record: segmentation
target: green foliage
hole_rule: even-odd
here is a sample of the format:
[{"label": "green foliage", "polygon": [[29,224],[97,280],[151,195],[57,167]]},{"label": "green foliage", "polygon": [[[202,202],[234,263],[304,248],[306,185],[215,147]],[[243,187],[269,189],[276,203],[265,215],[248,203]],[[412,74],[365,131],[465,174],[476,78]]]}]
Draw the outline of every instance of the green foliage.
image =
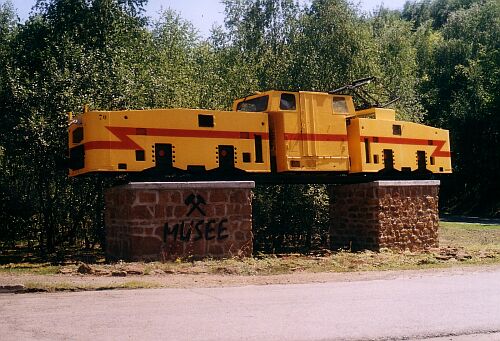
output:
[{"label": "green foliage", "polygon": [[422,83],[423,103],[428,112],[426,119],[430,123],[450,129],[454,156],[455,182],[450,185],[451,195],[457,208],[462,208],[484,214],[499,214],[499,201],[495,194],[500,188],[500,182],[492,175],[500,171],[500,150],[497,146],[500,141],[499,97],[500,91],[499,81],[500,59],[500,4],[496,1],[486,1],[480,4],[476,3],[465,9],[460,9],[450,14],[440,33],[440,37],[429,48],[430,59],[428,65],[422,65],[426,76]]},{"label": "green foliage", "polygon": [[438,29],[442,28],[447,22],[449,17],[454,14],[454,12],[464,9],[470,8],[474,4],[478,4],[482,2],[479,0],[422,0],[418,1],[407,1],[404,6],[402,17],[406,20],[413,22],[417,28],[418,27],[424,25],[428,22],[432,23],[433,28]]},{"label": "green foliage", "polygon": [[[12,193],[17,207],[26,214],[19,216],[8,210],[3,211],[6,221],[18,223],[8,227],[9,231],[20,225],[26,229],[20,233],[25,239],[37,240],[43,250],[51,252],[64,240],[73,243],[83,239],[87,247],[101,240],[103,228],[102,219],[102,179],[69,180],[64,162],[67,146],[67,120],[65,111],[74,110],[84,102],[103,108],[117,108],[130,106],[129,99],[137,90],[127,81],[128,75],[124,72],[133,61],[134,53],[141,41],[141,36],[147,33],[140,18],[132,16],[134,2],[98,1],[63,1],[37,2],[38,12],[19,28],[14,36],[9,40],[10,54],[6,69],[6,84],[1,90],[2,104],[1,117],[5,131],[0,145],[4,147],[2,181],[8,193]],[[137,7],[143,1],[136,1]]]},{"label": "green foliage", "polygon": [[292,75],[294,87],[303,90],[329,91],[353,80],[375,74],[377,56],[374,52],[376,48],[375,42],[371,35],[370,24],[358,16],[356,12],[347,1],[339,0],[315,0],[301,17],[299,34],[293,47],[294,55],[294,61],[293,65],[294,71]]},{"label": "green foliage", "polygon": [[197,67],[196,58],[199,42],[197,33],[192,24],[181,19],[179,15],[169,10],[163,13],[159,21],[154,24],[154,28],[152,32],[152,48],[145,57],[151,59],[151,64],[147,67],[153,78],[149,81],[154,83],[155,87],[143,82],[144,88],[151,92],[147,96],[152,100],[147,106],[154,107],[192,107],[196,106],[197,89],[199,85],[195,82]]},{"label": "green foliage", "polygon": [[311,185],[277,185],[273,186],[258,186],[255,191],[255,196],[253,200],[254,218],[254,245],[255,251],[274,252],[297,251],[308,251],[312,248],[327,247],[329,213],[328,208],[328,197],[325,186]]},{"label": "green foliage", "polygon": [[[421,121],[424,111],[420,103],[417,88],[419,81],[417,71],[417,55],[418,51],[416,45],[417,37],[412,30],[412,24],[401,19],[398,12],[390,11],[381,8],[374,15],[370,22],[375,40],[376,46],[376,50],[372,53],[377,57],[376,64],[378,69],[374,72],[383,82],[389,91],[397,95],[400,99],[395,105],[399,118],[412,121]],[[391,98],[382,98],[382,103],[388,102]]]}]

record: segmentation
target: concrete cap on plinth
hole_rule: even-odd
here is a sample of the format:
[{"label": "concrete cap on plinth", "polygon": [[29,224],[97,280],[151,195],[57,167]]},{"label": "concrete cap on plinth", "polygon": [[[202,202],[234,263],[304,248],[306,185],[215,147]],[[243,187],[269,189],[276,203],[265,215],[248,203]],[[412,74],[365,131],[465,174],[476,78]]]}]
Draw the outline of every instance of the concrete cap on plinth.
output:
[{"label": "concrete cap on plinth", "polygon": [[378,186],[380,187],[399,186],[439,186],[441,181],[437,180],[384,180],[380,180],[378,181],[374,181],[373,183]]},{"label": "concrete cap on plinth", "polygon": [[118,186],[117,187],[133,189],[147,189],[151,190],[168,189],[172,190],[179,189],[234,189],[251,188],[255,188],[255,182],[251,181],[201,181],[199,182],[132,182],[128,184],[124,185]]}]

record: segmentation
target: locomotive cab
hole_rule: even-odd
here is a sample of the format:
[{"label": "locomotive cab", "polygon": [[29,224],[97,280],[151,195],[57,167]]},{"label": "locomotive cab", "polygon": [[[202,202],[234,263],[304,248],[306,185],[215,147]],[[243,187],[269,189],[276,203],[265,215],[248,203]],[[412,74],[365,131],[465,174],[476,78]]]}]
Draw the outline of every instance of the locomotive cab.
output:
[{"label": "locomotive cab", "polygon": [[350,96],[334,95],[317,92],[297,92],[269,91],[244,98],[234,102],[233,109],[237,111],[244,111],[265,110],[269,115],[270,141],[272,162],[277,172],[294,172],[298,171],[315,172],[347,172],[349,168],[349,161],[346,122],[346,117],[354,112],[354,106]]}]

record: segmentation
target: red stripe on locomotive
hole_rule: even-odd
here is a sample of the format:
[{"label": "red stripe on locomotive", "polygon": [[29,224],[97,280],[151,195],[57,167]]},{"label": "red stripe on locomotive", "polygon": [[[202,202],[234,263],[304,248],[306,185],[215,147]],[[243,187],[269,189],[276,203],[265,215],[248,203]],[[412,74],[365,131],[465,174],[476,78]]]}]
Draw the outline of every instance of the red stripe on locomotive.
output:
[{"label": "red stripe on locomotive", "polygon": [[239,139],[253,139],[256,135],[261,136],[264,141],[269,139],[269,133],[249,132],[221,131],[209,130],[168,129],[152,128],[111,127],[106,126],[107,129],[119,139],[119,141],[90,141],[85,143],[86,150],[97,149],[111,149],[134,150],[143,150],[143,148],[133,141],[129,136],[139,136],[143,135],[152,136],[181,137],[204,138],[216,138]]},{"label": "red stripe on locomotive", "polygon": [[360,136],[360,141],[363,142],[367,139],[372,143],[402,144],[409,145],[431,145],[436,147],[434,151],[431,155],[433,157],[451,157],[451,151],[442,151],[443,146],[447,142],[443,140],[437,140],[417,139],[413,138],[393,137],[387,137],[365,136]]}]

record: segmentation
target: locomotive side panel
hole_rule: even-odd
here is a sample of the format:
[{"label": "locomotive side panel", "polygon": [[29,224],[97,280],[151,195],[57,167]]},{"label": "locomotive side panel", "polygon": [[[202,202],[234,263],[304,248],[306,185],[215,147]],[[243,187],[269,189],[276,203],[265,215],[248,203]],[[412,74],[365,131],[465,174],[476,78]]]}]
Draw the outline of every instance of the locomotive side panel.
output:
[{"label": "locomotive side panel", "polygon": [[[102,112],[86,112],[78,116],[70,125],[69,131],[70,168],[69,175],[74,176],[88,172],[89,170],[106,172],[115,170],[111,165],[110,132],[105,127],[109,125],[109,117],[108,113]],[[85,145],[91,141],[108,141],[108,143],[103,145],[100,150],[89,148]]]},{"label": "locomotive side panel", "polygon": [[451,162],[448,131],[410,122],[395,121],[356,117],[351,119],[348,127],[351,168],[351,173],[364,172],[377,172],[383,169],[403,171],[430,171],[434,173],[451,173]]},{"label": "locomotive side panel", "polygon": [[[86,172],[114,171],[119,172],[136,172],[155,167],[174,168],[185,170],[210,170],[221,168],[228,170],[236,168],[251,172],[270,172],[268,121],[267,115],[262,113],[243,114],[235,112],[183,109],[165,109],[159,110],[117,111],[111,112],[89,112],[82,115],[81,119],[84,123],[84,132],[89,132],[87,138],[82,143],[85,153],[85,165],[82,169],[70,171],[70,176]],[[107,120],[96,121],[90,118],[101,115],[106,116]],[[90,134],[90,132],[99,132],[99,134]]]}]

